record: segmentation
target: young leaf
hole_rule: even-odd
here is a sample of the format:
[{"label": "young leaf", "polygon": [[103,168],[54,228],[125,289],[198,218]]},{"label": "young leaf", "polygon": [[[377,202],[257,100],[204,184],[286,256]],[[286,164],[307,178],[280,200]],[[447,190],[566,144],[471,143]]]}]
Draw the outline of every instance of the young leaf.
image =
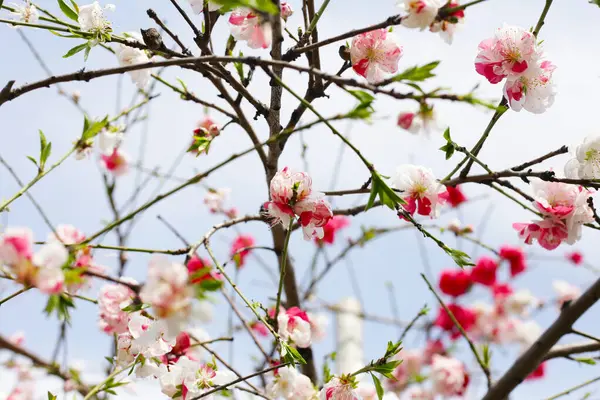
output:
[{"label": "young leaf", "polygon": [[422,66],[415,66],[407,69],[399,74],[395,75],[392,79],[392,81],[397,82],[406,80],[407,81],[423,81],[436,75],[431,72],[439,65],[440,61],[435,61]]},{"label": "young leaf", "polygon": [[380,381],[372,372],[371,375],[374,385],[375,386],[377,395],[379,400],[382,400],[384,394],[384,390]]},{"label": "young leaf", "polygon": [[72,48],[64,55],[63,54],[63,58],[67,58],[71,57],[89,47],[87,42],[83,44],[79,45]]},{"label": "young leaf", "polygon": [[57,398],[57,396],[53,394],[49,391],[48,390],[47,395],[48,400],[56,400]]},{"label": "young leaf", "polygon": [[222,5],[221,11],[224,11],[239,7],[248,7],[256,10],[275,15],[279,13],[279,10],[275,4],[270,0],[215,0],[215,2]]},{"label": "young leaf", "polygon": [[58,3],[60,8],[65,15],[72,20],[78,22],[78,13],[72,8],[62,0],[58,0]]},{"label": "young leaf", "polygon": [[84,62],[87,61],[88,58],[92,48],[88,42],[86,49],[85,47],[84,58]]},{"label": "young leaf", "polygon": [[78,15],[79,13],[79,7],[77,3],[73,0],[70,0],[71,4],[72,4],[73,8]]},{"label": "young leaf", "polygon": [[85,118],[84,123],[84,128],[81,139],[83,142],[94,137],[108,124],[108,116],[103,119],[104,120],[98,121],[90,121]]}]

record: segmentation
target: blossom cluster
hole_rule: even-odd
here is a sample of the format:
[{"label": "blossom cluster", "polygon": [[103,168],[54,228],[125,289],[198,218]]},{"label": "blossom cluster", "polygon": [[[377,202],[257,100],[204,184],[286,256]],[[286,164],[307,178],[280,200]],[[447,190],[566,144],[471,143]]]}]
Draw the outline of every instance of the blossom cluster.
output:
[{"label": "blossom cluster", "polygon": [[526,244],[532,244],[535,239],[544,249],[551,250],[557,248],[563,241],[572,245],[580,239],[583,225],[594,221],[593,211],[587,202],[592,192],[580,186],[558,182],[549,182],[536,179],[530,183],[533,190],[534,204],[542,219],[528,223],[517,223],[512,224]]},{"label": "blossom cluster", "polygon": [[533,113],[542,113],[554,103],[555,91],[552,76],[555,66],[549,61],[545,60],[542,49],[533,33],[519,27],[505,25],[496,31],[494,37],[482,41],[479,45],[479,51],[475,61],[475,69],[491,83],[496,84],[506,79],[504,90],[504,96],[511,108],[516,111],[523,109]]},{"label": "blossom cluster", "polygon": [[[440,35],[448,44],[452,43],[454,34],[458,26],[463,23],[465,15],[464,9],[460,8],[460,1],[432,0],[399,0],[398,3],[401,9],[407,13],[402,20],[402,25],[408,28],[414,28],[422,30],[429,28],[430,32],[440,33]],[[449,12],[439,13],[443,8]]]},{"label": "blossom cluster", "polygon": [[312,192],[312,180],[306,172],[296,172],[286,167],[276,173],[270,183],[270,191],[271,201],[267,202],[263,206],[268,217],[275,224],[281,223],[285,229],[290,228],[290,223],[297,216],[304,233],[304,239],[309,240],[316,238],[322,239],[324,235],[324,226],[330,221],[333,216],[330,204],[324,199],[322,193]]}]

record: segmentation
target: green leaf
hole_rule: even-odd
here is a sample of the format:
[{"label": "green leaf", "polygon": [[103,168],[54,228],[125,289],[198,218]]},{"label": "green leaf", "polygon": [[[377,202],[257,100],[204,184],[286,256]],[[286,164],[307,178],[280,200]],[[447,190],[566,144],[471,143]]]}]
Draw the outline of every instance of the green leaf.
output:
[{"label": "green leaf", "polygon": [[589,3],[592,4],[596,5],[596,6],[600,7],[600,0],[590,0]]},{"label": "green leaf", "polygon": [[382,385],[379,379],[372,373],[371,374],[371,375],[374,385],[375,386],[377,395],[379,400],[382,400],[384,394],[384,390]]},{"label": "green leaf", "polygon": [[450,133],[450,129],[448,127],[443,134],[443,138],[447,141],[446,145],[443,146],[439,149],[445,152],[445,154],[446,160],[450,159],[453,155],[455,151],[457,146],[451,139]]},{"label": "green leaf", "polygon": [[46,147],[43,150],[40,157],[40,165],[43,170],[43,168],[47,160],[51,153],[52,143],[48,143]]},{"label": "green leaf", "polygon": [[79,45],[72,48],[64,55],[63,54],[63,58],[67,58],[71,57],[87,48],[89,48],[88,43],[84,43],[84,44]]},{"label": "green leaf", "polygon": [[199,286],[206,291],[215,291],[220,289],[223,285],[223,281],[222,281],[218,279],[209,279],[202,281]]},{"label": "green leaf", "polygon": [[85,141],[94,137],[103,129],[105,128],[108,123],[108,115],[103,120],[99,121],[89,121],[85,116],[84,123],[84,129],[82,135],[81,140]]},{"label": "green leaf", "polygon": [[77,3],[73,0],[70,0],[71,4],[72,4],[73,8],[78,15],[79,13],[79,7]]},{"label": "green leaf", "polygon": [[187,151],[190,152],[196,152],[198,156],[199,155],[205,151],[208,155],[210,144],[212,140],[206,137],[202,136],[194,136],[194,141]]},{"label": "green leaf", "polygon": [[280,340],[281,350],[281,355],[285,362],[288,362],[294,364],[298,363],[302,364],[306,364],[305,360],[300,354],[297,349],[296,349],[285,342]]},{"label": "green leaf", "polygon": [[77,12],[62,0],[58,0],[58,3],[60,8],[65,15],[72,20],[78,22],[78,12]]},{"label": "green leaf", "polygon": [[146,304],[140,303],[133,303],[129,305],[123,308],[122,307],[122,311],[129,312],[136,312],[150,307],[151,306]]},{"label": "green leaf", "polygon": [[278,7],[270,0],[215,0],[215,3],[220,4],[226,9],[219,10],[222,12],[238,7],[248,7],[256,10],[275,15],[279,13]]},{"label": "green leaf", "polygon": [[373,206],[374,201],[377,196],[381,202],[388,207],[393,210],[395,210],[397,205],[407,204],[393,189],[389,187],[387,183],[383,180],[382,176],[375,171],[372,172],[371,183],[372,187],[370,196],[366,206],[365,210],[367,210]]},{"label": "green leaf", "polygon": [[358,90],[348,90],[347,92],[349,93],[356,98],[362,103],[366,103],[371,104],[375,99],[375,97],[369,93],[364,91]]},{"label": "green leaf", "polygon": [[590,358],[574,358],[575,361],[586,364],[591,365],[596,365],[596,361],[594,359]]},{"label": "green leaf", "polygon": [[88,58],[92,48],[89,44],[89,41],[86,48],[85,47],[84,58],[84,62],[87,61]]},{"label": "green leaf", "polygon": [[431,72],[439,65],[440,61],[435,61],[422,66],[415,66],[407,69],[399,74],[395,75],[391,80],[395,82],[404,81],[404,80],[416,82],[417,81],[423,81],[436,75]]},{"label": "green leaf", "polygon": [[36,159],[34,157],[30,156],[26,156],[27,158],[28,159],[34,163],[39,170],[39,168],[38,163]]},{"label": "green leaf", "polygon": [[47,395],[48,400],[56,400],[57,398],[57,396],[56,396],[49,391],[48,390]]}]

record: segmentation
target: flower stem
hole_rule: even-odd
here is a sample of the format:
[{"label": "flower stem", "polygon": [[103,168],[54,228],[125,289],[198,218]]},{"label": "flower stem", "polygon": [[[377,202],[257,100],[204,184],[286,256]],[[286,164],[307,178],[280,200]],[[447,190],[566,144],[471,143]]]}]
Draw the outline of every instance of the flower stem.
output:
[{"label": "flower stem", "polygon": [[22,289],[21,289],[5,298],[1,300],[0,301],[0,306],[1,306],[8,301],[29,290],[32,287],[26,287]]},{"label": "flower stem", "polygon": [[92,388],[89,393],[85,396],[83,400],[88,400],[94,396],[96,394],[101,391],[102,387],[108,382],[123,372],[132,367],[137,363],[137,359],[131,363],[124,367],[120,369],[116,369],[109,375],[108,375],[106,379],[97,385]]}]

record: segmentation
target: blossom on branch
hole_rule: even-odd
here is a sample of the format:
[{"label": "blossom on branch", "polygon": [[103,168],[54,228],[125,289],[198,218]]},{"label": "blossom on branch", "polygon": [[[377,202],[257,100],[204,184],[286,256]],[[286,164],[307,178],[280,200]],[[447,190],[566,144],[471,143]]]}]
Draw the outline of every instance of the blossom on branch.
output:
[{"label": "blossom on branch", "polygon": [[573,158],[566,163],[565,168],[565,175],[567,178],[578,179],[600,179],[600,136],[589,136],[584,139],[583,143],[574,148],[570,147]]},{"label": "blossom on branch", "polygon": [[348,217],[340,215],[336,215],[331,218],[323,228],[324,232],[323,239],[316,238],[315,241],[320,247],[324,244],[333,244],[338,231],[350,225],[350,220]]},{"label": "blossom on branch", "polygon": [[366,78],[369,83],[377,83],[385,79],[388,74],[392,74],[398,72],[398,63],[403,53],[402,47],[397,44],[393,36],[386,29],[383,28],[360,34],[354,37],[350,49],[350,54],[353,70],[358,74]]},{"label": "blossom on branch", "polygon": [[263,207],[268,218],[275,224],[280,223],[287,229],[293,218],[298,217],[304,233],[305,240],[316,238],[322,239],[324,235],[324,227],[333,216],[331,207],[322,194],[312,191],[312,179],[304,172],[295,172],[286,167],[276,173],[270,183],[270,191],[271,201],[265,203]]},{"label": "blossom on branch", "polygon": [[469,376],[465,369],[464,364],[460,361],[454,358],[446,357],[439,355],[433,355],[431,371],[431,377],[433,385],[433,391],[438,394],[445,397],[454,396],[462,396],[466,390],[469,383]]},{"label": "blossom on branch", "polygon": [[594,222],[593,212],[589,206],[587,200],[590,196],[590,192],[580,186],[556,182],[548,182],[536,179],[531,181],[531,185],[534,191],[534,200],[533,205],[542,214],[543,220],[530,223],[516,223],[512,226],[519,232],[519,236],[528,244],[532,244],[534,239],[545,249],[552,250],[558,247],[563,241],[571,245],[580,239],[583,224]]},{"label": "blossom on branch", "polygon": [[244,265],[247,257],[250,254],[251,250],[250,248],[254,246],[255,242],[254,238],[250,235],[238,235],[232,244],[230,252],[231,257],[233,258],[235,262],[237,267],[240,268]]},{"label": "blossom on branch", "polygon": [[[447,44],[452,44],[454,35],[457,30],[464,22],[465,13],[463,8],[449,13],[444,19],[436,18],[434,22],[432,22],[429,28],[431,32],[438,33]],[[445,5],[449,10],[460,6],[459,1],[451,1]]]},{"label": "blossom on branch", "polygon": [[275,370],[273,379],[267,386],[267,392],[270,397],[279,399],[280,398],[287,400],[314,400],[317,394],[317,392],[312,383],[308,377],[300,373],[292,366],[286,366]]},{"label": "blossom on branch", "polygon": [[249,8],[241,7],[233,10],[233,11],[229,19],[231,34],[237,41],[246,41],[249,47],[253,49],[257,49],[261,48],[265,49],[271,46],[272,36],[272,29],[268,21],[264,21],[262,17]]},{"label": "blossom on branch", "polygon": [[[31,24],[36,24],[39,19],[39,13],[35,5],[29,0],[23,0],[24,4],[17,4],[13,5],[14,11],[10,13],[15,16],[19,21]],[[18,26],[15,27],[18,28]]]},{"label": "blossom on branch", "polygon": [[[151,62],[151,60],[145,50],[129,46],[125,44],[120,44],[117,48],[115,52],[120,66],[125,67]],[[139,89],[144,89],[147,85],[150,79],[152,71],[150,68],[128,71],[128,72],[132,80]],[[127,33],[128,41],[140,43],[143,43],[139,34],[135,33]]]},{"label": "blossom on branch", "polygon": [[320,392],[320,400],[362,400],[355,388],[356,386],[355,378],[350,376],[344,375],[340,377],[333,377],[329,382],[325,384],[323,388]]},{"label": "blossom on branch", "polygon": [[94,44],[100,42],[104,42],[112,30],[111,23],[106,18],[104,14],[104,10],[114,11],[115,6],[111,4],[107,4],[103,9],[100,5],[98,1],[94,1],[92,4],[80,6],[79,5],[78,22],[82,31],[94,34]]},{"label": "blossom on branch", "polygon": [[440,275],[439,284],[440,289],[443,293],[453,297],[458,297],[468,292],[472,285],[472,278],[466,271],[457,269],[448,269],[442,271]]},{"label": "blossom on branch", "polygon": [[424,133],[426,137],[430,137],[432,133],[440,130],[441,128],[439,121],[437,120],[435,111],[433,106],[425,103],[420,105],[418,112],[403,112],[399,114],[397,124],[400,128],[404,129],[414,134]]},{"label": "blossom on branch", "polygon": [[298,347],[302,348],[306,348],[310,346],[312,342],[312,330],[310,321],[308,315],[304,311],[297,307],[292,307],[286,310],[282,307],[277,317],[279,335],[285,340],[289,340]]},{"label": "blossom on branch", "polygon": [[101,330],[109,334],[119,334],[127,332],[129,320],[129,314],[122,310],[131,304],[136,294],[129,287],[119,284],[107,284],[101,288],[98,296],[99,316],[99,325]]},{"label": "blossom on branch", "polygon": [[428,28],[434,22],[440,8],[445,5],[445,0],[399,0],[398,4],[403,11],[408,14],[402,19],[402,25],[408,28],[418,28],[421,30]]},{"label": "blossom on branch", "polygon": [[425,167],[406,164],[399,166],[396,170],[393,180],[394,187],[403,193],[401,196],[408,203],[403,205],[404,209],[411,215],[415,213],[433,218],[437,217],[439,213],[439,207],[444,201],[441,195],[444,191],[444,186],[437,181],[432,171]]}]

